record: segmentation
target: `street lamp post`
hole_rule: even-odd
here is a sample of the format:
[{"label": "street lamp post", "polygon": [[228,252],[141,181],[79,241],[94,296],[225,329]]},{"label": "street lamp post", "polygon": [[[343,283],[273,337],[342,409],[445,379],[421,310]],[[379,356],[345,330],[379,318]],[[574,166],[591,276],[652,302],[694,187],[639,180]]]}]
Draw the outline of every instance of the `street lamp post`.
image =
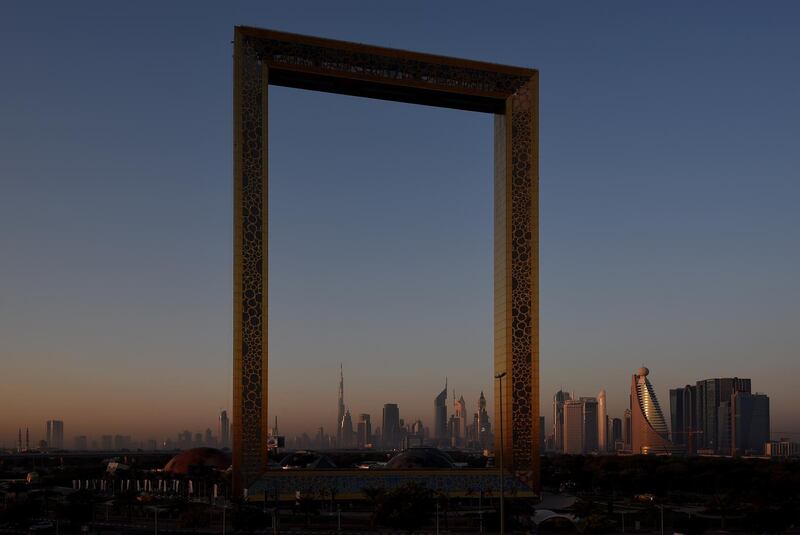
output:
[{"label": "street lamp post", "polygon": [[503,439],[503,395],[502,380],[507,374],[505,371],[495,375],[495,378],[499,380],[499,405],[500,425],[499,429],[500,433],[499,450],[500,493],[500,535],[504,535],[505,533],[504,495],[504,479],[503,454],[504,450]]}]

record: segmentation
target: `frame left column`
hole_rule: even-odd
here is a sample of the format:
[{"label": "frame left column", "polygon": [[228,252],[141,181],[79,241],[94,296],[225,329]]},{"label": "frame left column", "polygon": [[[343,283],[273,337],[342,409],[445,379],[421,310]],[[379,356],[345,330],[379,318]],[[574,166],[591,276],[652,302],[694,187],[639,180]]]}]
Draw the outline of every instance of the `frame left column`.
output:
[{"label": "frame left column", "polygon": [[232,443],[233,459],[233,497],[241,497],[244,490],[267,469],[267,451],[266,444],[268,425],[267,417],[268,353],[268,216],[267,114],[268,72],[252,40],[236,31],[234,45],[234,314],[233,337],[234,346]]}]

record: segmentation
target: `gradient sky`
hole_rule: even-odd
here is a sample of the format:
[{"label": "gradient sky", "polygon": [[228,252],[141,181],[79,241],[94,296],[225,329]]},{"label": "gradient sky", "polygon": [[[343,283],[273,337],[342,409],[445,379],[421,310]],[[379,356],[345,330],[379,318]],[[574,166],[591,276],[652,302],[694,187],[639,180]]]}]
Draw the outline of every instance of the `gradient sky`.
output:
[{"label": "gradient sky", "polygon": [[[274,3],[17,2],[3,4],[0,26],[0,442],[11,444],[20,425],[41,439],[46,418],[64,418],[67,434],[131,433],[145,439],[213,427],[217,410],[230,406],[232,253],[232,26],[241,24],[536,68],[541,70],[541,401],[549,422],[551,394],[560,387],[585,396],[607,388],[610,415],[620,416],[627,400],[631,372],[645,363],[664,406],[669,388],[713,376],[745,376],[772,398],[772,430],[799,433],[800,261],[800,5],[790,2],[551,3],[421,2],[294,2]],[[432,401],[445,379],[473,406],[481,389],[491,390],[491,115],[271,87],[270,113],[271,351],[270,409],[288,435],[335,422],[339,361],[344,362],[347,405],[378,420],[382,402],[399,402],[402,417],[432,422]]]}]

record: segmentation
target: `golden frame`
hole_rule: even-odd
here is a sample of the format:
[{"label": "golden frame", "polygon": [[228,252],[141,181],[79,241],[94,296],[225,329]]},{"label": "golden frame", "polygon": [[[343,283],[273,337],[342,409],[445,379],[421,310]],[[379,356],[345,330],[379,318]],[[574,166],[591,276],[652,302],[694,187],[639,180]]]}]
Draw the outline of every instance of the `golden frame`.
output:
[{"label": "golden frame", "polygon": [[[490,113],[495,114],[494,139],[494,365],[496,373],[507,372],[507,380],[503,382],[503,454],[509,471],[535,489],[539,488],[539,327],[538,71],[533,70],[246,27],[236,27],[234,43],[234,262],[233,484],[235,496],[259,478],[267,469],[268,301],[268,127],[268,85],[275,85]],[[495,388],[495,422],[499,422],[499,390]]]}]

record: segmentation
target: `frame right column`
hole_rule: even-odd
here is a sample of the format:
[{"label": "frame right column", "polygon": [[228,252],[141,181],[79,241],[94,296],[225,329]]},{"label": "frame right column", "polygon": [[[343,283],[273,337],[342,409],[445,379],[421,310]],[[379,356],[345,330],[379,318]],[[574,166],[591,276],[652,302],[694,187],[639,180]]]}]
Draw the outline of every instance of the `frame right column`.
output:
[{"label": "frame right column", "polygon": [[[507,373],[502,383],[503,421],[503,457],[509,470],[536,490],[540,490],[539,463],[539,300],[538,79],[536,75],[506,99],[505,114],[495,116],[494,139],[495,168],[494,195],[494,374]],[[495,382],[495,434],[500,433],[500,390]]]}]

